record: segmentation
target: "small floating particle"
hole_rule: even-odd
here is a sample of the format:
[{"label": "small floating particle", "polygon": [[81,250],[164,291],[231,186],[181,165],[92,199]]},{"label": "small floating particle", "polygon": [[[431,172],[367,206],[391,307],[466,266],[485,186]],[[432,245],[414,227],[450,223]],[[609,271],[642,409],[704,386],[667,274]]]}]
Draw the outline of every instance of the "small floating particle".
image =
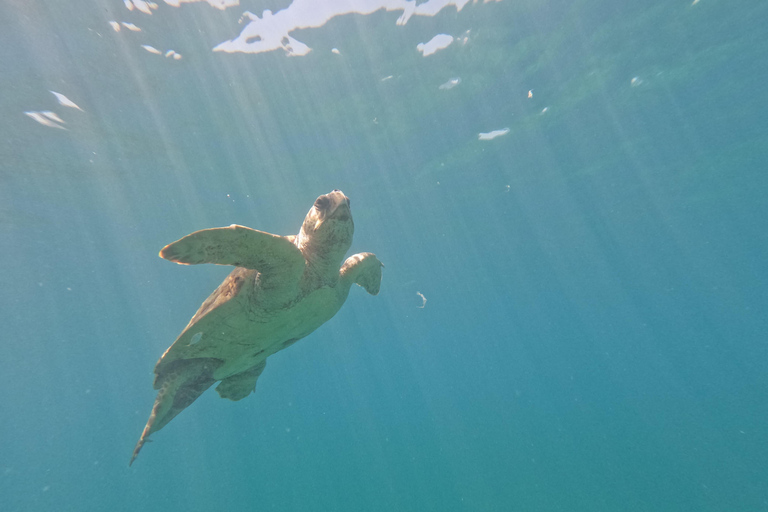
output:
[{"label": "small floating particle", "polygon": [[511,130],[508,128],[503,128],[505,129],[495,130],[490,132],[484,133],[478,133],[478,140],[491,140],[496,138],[507,134]]},{"label": "small floating particle", "polygon": [[632,87],[636,87],[640,86],[643,82],[643,80],[638,76],[636,76],[631,79],[630,84]]},{"label": "small floating particle", "polygon": [[122,25],[127,29],[134,32],[141,32],[141,28],[132,23],[128,22],[121,22]]},{"label": "small floating particle", "polygon": [[336,48],[332,48],[331,51],[333,53],[337,55],[340,55],[340,51]]},{"label": "small floating particle", "polygon": [[385,77],[380,80],[382,82],[389,80],[393,78],[393,75],[390,75]]},{"label": "small floating particle", "polygon": [[529,98],[529,99],[533,97],[533,92],[534,91],[530,90],[529,89],[527,97]]},{"label": "small floating particle", "polygon": [[544,107],[541,112],[541,114],[544,114],[548,112],[548,107]]},{"label": "small floating particle", "polygon": [[459,77],[455,77],[442,84],[438,87],[441,90],[449,90],[453,88],[461,83],[461,78]]},{"label": "small floating particle", "polygon": [[203,334],[202,332],[197,332],[197,333],[193,335],[188,345],[192,345],[196,344],[202,340]]},{"label": "small floating particle", "polygon": [[77,105],[64,95],[60,93],[53,91],[49,91],[56,97],[58,101],[61,105],[76,109],[81,111],[85,111]]},{"label": "small floating particle", "polygon": [[416,306],[419,308],[424,308],[427,302],[427,300],[425,296],[420,292],[417,291],[416,293],[422,300],[423,301],[421,306]]},{"label": "small floating particle", "polygon": [[121,28],[121,26],[119,22],[115,21],[110,21],[108,22],[112,28],[115,32],[120,32]]},{"label": "small floating particle", "polygon": [[161,51],[157,49],[152,46],[148,45],[141,45],[142,48],[151,53],[161,55],[162,53]]},{"label": "small floating particle", "polygon": [[130,11],[133,11],[135,7],[131,1],[132,0],[124,0],[125,7]]}]

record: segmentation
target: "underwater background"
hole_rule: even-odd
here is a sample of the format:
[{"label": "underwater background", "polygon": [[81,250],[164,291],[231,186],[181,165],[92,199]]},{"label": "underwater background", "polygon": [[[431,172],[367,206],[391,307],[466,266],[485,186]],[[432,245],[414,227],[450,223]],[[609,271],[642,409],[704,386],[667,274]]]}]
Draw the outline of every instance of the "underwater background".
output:
[{"label": "underwater background", "polygon": [[[428,2],[402,24],[412,1],[213,0],[207,2],[5,0],[0,8],[0,509],[10,512],[39,511],[755,511],[768,510],[768,264],[768,86],[768,2],[753,0]],[[156,435],[130,469],[127,464],[154,402],[152,366],[230,269],[217,266],[180,266],[158,258],[159,248],[193,231],[236,223],[283,235],[295,234],[315,198],[337,187],[350,197],[356,230],[351,252],[373,251],[385,265],[381,293],[374,297],[355,286],[341,312],[313,334],[271,358],[254,394],[239,402],[222,400],[210,390]],[[247,33],[260,23],[322,7],[341,9],[321,24],[270,25],[277,35]],[[440,33],[452,38],[438,50],[428,44]]]}]

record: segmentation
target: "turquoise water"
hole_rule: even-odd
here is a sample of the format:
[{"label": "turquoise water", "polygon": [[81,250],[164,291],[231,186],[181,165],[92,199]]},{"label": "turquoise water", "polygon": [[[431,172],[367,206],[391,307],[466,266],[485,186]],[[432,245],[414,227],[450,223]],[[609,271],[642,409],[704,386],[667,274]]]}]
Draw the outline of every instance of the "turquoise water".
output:
[{"label": "turquoise water", "polygon": [[[244,1],[223,11],[201,2],[173,7],[161,1],[151,17],[116,0],[80,3],[44,0],[0,4],[0,316],[0,508],[7,511],[210,510],[355,511],[768,511],[767,235],[768,145],[765,1],[630,2],[578,1],[471,3],[395,24],[402,11],[339,15],[321,26],[293,31],[290,37],[312,49],[308,54],[212,52],[212,48],[241,34],[241,12],[286,9],[290,1]],[[156,256],[159,249],[193,230],[236,223],[280,234],[295,234],[315,197],[338,187],[350,197],[357,230],[351,252],[374,251],[385,266],[380,296],[355,288],[339,314],[309,337],[271,358],[254,394],[234,404],[209,391],[152,438],[131,468],[127,464],[154,401],[152,366],[227,272],[227,267],[175,265]],[[451,45],[425,57],[416,48],[440,33],[455,37]],[[110,21],[133,23],[142,31],[113,30]],[[62,93],[82,110],[60,104],[50,91]],[[46,126],[27,114],[54,111]],[[501,136],[482,141],[479,134],[498,130]]]}]

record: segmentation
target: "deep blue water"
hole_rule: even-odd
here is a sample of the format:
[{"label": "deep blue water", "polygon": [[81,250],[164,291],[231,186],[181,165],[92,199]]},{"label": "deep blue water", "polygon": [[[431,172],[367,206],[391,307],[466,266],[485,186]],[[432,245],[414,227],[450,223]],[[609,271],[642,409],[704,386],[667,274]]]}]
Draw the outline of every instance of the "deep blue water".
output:
[{"label": "deep blue water", "polygon": [[[260,510],[301,511],[768,511],[768,295],[768,238],[767,3],[759,1],[641,2],[575,1],[473,3],[396,26],[399,11],[343,16],[291,35],[313,49],[305,56],[211,52],[212,47],[239,34],[241,11],[281,10],[291,2],[252,1],[221,11],[206,4],[160,5],[153,16],[127,10],[122,0],[73,3],[43,0],[0,4],[0,399],[0,509],[10,511]],[[355,288],[340,313],[311,336],[271,357],[254,394],[234,404],[209,391],[159,432],[130,469],[127,463],[153,404],[152,367],[229,269],[215,266],[180,267],[157,257],[158,249],[194,230],[237,223],[279,234],[295,234],[315,197],[338,187],[350,197],[357,230],[351,252],[374,251],[385,266],[380,296]],[[425,58],[415,48],[441,32],[457,38],[450,46]],[[23,112],[56,111],[66,130],[39,124]],[[181,61],[149,53],[139,44],[180,52]],[[143,32],[113,31],[108,21],[134,22]],[[49,90],[63,93],[84,111],[59,105]],[[508,128],[506,135],[479,141],[478,134]],[[456,76],[462,80],[452,89],[438,87]]]}]

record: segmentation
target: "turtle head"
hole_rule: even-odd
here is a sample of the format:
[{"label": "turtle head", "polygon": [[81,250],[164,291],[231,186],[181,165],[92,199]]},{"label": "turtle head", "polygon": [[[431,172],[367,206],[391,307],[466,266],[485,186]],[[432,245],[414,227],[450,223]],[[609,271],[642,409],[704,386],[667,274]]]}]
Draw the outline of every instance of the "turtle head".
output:
[{"label": "turtle head", "polygon": [[340,190],[335,190],[327,194],[319,196],[306,216],[296,241],[297,246],[301,250],[309,264],[316,267],[319,272],[333,272],[327,275],[337,275],[341,262],[351,245],[354,229],[349,200]]}]

